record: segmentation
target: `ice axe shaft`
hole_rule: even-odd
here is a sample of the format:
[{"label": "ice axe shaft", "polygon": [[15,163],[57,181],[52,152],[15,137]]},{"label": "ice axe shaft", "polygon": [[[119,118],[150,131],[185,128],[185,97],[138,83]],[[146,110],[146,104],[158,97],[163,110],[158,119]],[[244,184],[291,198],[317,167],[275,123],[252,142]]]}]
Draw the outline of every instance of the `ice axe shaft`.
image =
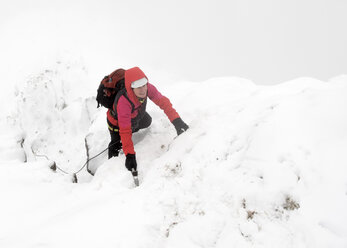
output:
[{"label": "ice axe shaft", "polygon": [[134,182],[136,186],[139,186],[138,173],[138,171],[137,171],[133,168],[131,172],[133,177]]}]

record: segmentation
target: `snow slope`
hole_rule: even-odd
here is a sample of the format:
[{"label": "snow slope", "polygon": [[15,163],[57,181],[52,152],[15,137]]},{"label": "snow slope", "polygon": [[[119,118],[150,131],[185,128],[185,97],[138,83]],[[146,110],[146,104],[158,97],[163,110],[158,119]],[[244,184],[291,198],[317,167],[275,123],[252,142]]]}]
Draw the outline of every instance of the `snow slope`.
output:
[{"label": "snow slope", "polygon": [[[141,185],[135,189],[130,173],[124,168],[124,155],[107,161],[105,154],[90,162],[90,168],[97,173],[92,177],[84,169],[77,174],[79,184],[72,184],[72,173],[78,171],[86,161],[87,153],[91,157],[106,148],[109,141],[104,108],[97,109],[94,94],[97,83],[91,82],[84,67],[79,64],[67,64],[63,62],[55,65],[28,79],[2,98],[1,106],[0,181],[0,247],[217,247],[347,247],[347,212],[347,180],[345,151],[347,146],[347,77],[343,76],[324,82],[309,78],[301,78],[274,86],[258,86],[248,80],[239,78],[216,78],[201,83],[179,82],[169,85],[164,82],[153,82],[162,93],[170,98],[174,106],[191,128],[182,135],[176,138],[175,130],[162,111],[152,103],[148,105],[148,111],[153,118],[152,126],[133,135]],[[65,173],[48,169],[54,161]]]}]

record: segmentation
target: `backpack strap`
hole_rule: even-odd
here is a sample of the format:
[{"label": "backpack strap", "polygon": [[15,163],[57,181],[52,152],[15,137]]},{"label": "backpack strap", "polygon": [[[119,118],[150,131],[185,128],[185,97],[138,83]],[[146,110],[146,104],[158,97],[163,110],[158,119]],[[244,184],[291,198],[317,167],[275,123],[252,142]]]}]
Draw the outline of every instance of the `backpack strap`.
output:
[{"label": "backpack strap", "polygon": [[122,88],[117,94],[115,98],[114,105],[113,103],[113,107],[114,108],[110,109],[111,116],[115,119],[118,120],[117,105],[119,100],[121,96],[123,96],[128,100],[132,107],[131,113],[133,113],[135,110],[135,106],[134,104],[129,98],[126,91],[126,88]]}]

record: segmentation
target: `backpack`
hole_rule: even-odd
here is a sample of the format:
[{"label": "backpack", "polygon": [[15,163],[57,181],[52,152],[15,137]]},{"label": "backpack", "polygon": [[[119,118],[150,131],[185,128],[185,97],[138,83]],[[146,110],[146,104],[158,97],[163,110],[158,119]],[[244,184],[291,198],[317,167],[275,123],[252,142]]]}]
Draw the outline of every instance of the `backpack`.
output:
[{"label": "backpack", "polygon": [[109,75],[104,77],[101,82],[97,91],[97,95],[96,100],[98,104],[97,107],[103,106],[109,109],[113,108],[114,101],[116,96],[118,92],[124,88],[125,88],[124,78],[125,70],[123,69],[117,69]]}]

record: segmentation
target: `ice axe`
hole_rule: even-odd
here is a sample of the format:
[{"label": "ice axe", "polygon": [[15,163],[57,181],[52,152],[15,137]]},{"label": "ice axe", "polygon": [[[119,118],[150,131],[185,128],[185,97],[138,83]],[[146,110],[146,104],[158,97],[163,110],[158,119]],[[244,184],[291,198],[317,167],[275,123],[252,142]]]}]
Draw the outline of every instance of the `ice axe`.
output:
[{"label": "ice axe", "polygon": [[139,186],[138,173],[138,171],[133,168],[132,167],[132,171],[131,172],[133,177],[134,183],[137,187]]}]

